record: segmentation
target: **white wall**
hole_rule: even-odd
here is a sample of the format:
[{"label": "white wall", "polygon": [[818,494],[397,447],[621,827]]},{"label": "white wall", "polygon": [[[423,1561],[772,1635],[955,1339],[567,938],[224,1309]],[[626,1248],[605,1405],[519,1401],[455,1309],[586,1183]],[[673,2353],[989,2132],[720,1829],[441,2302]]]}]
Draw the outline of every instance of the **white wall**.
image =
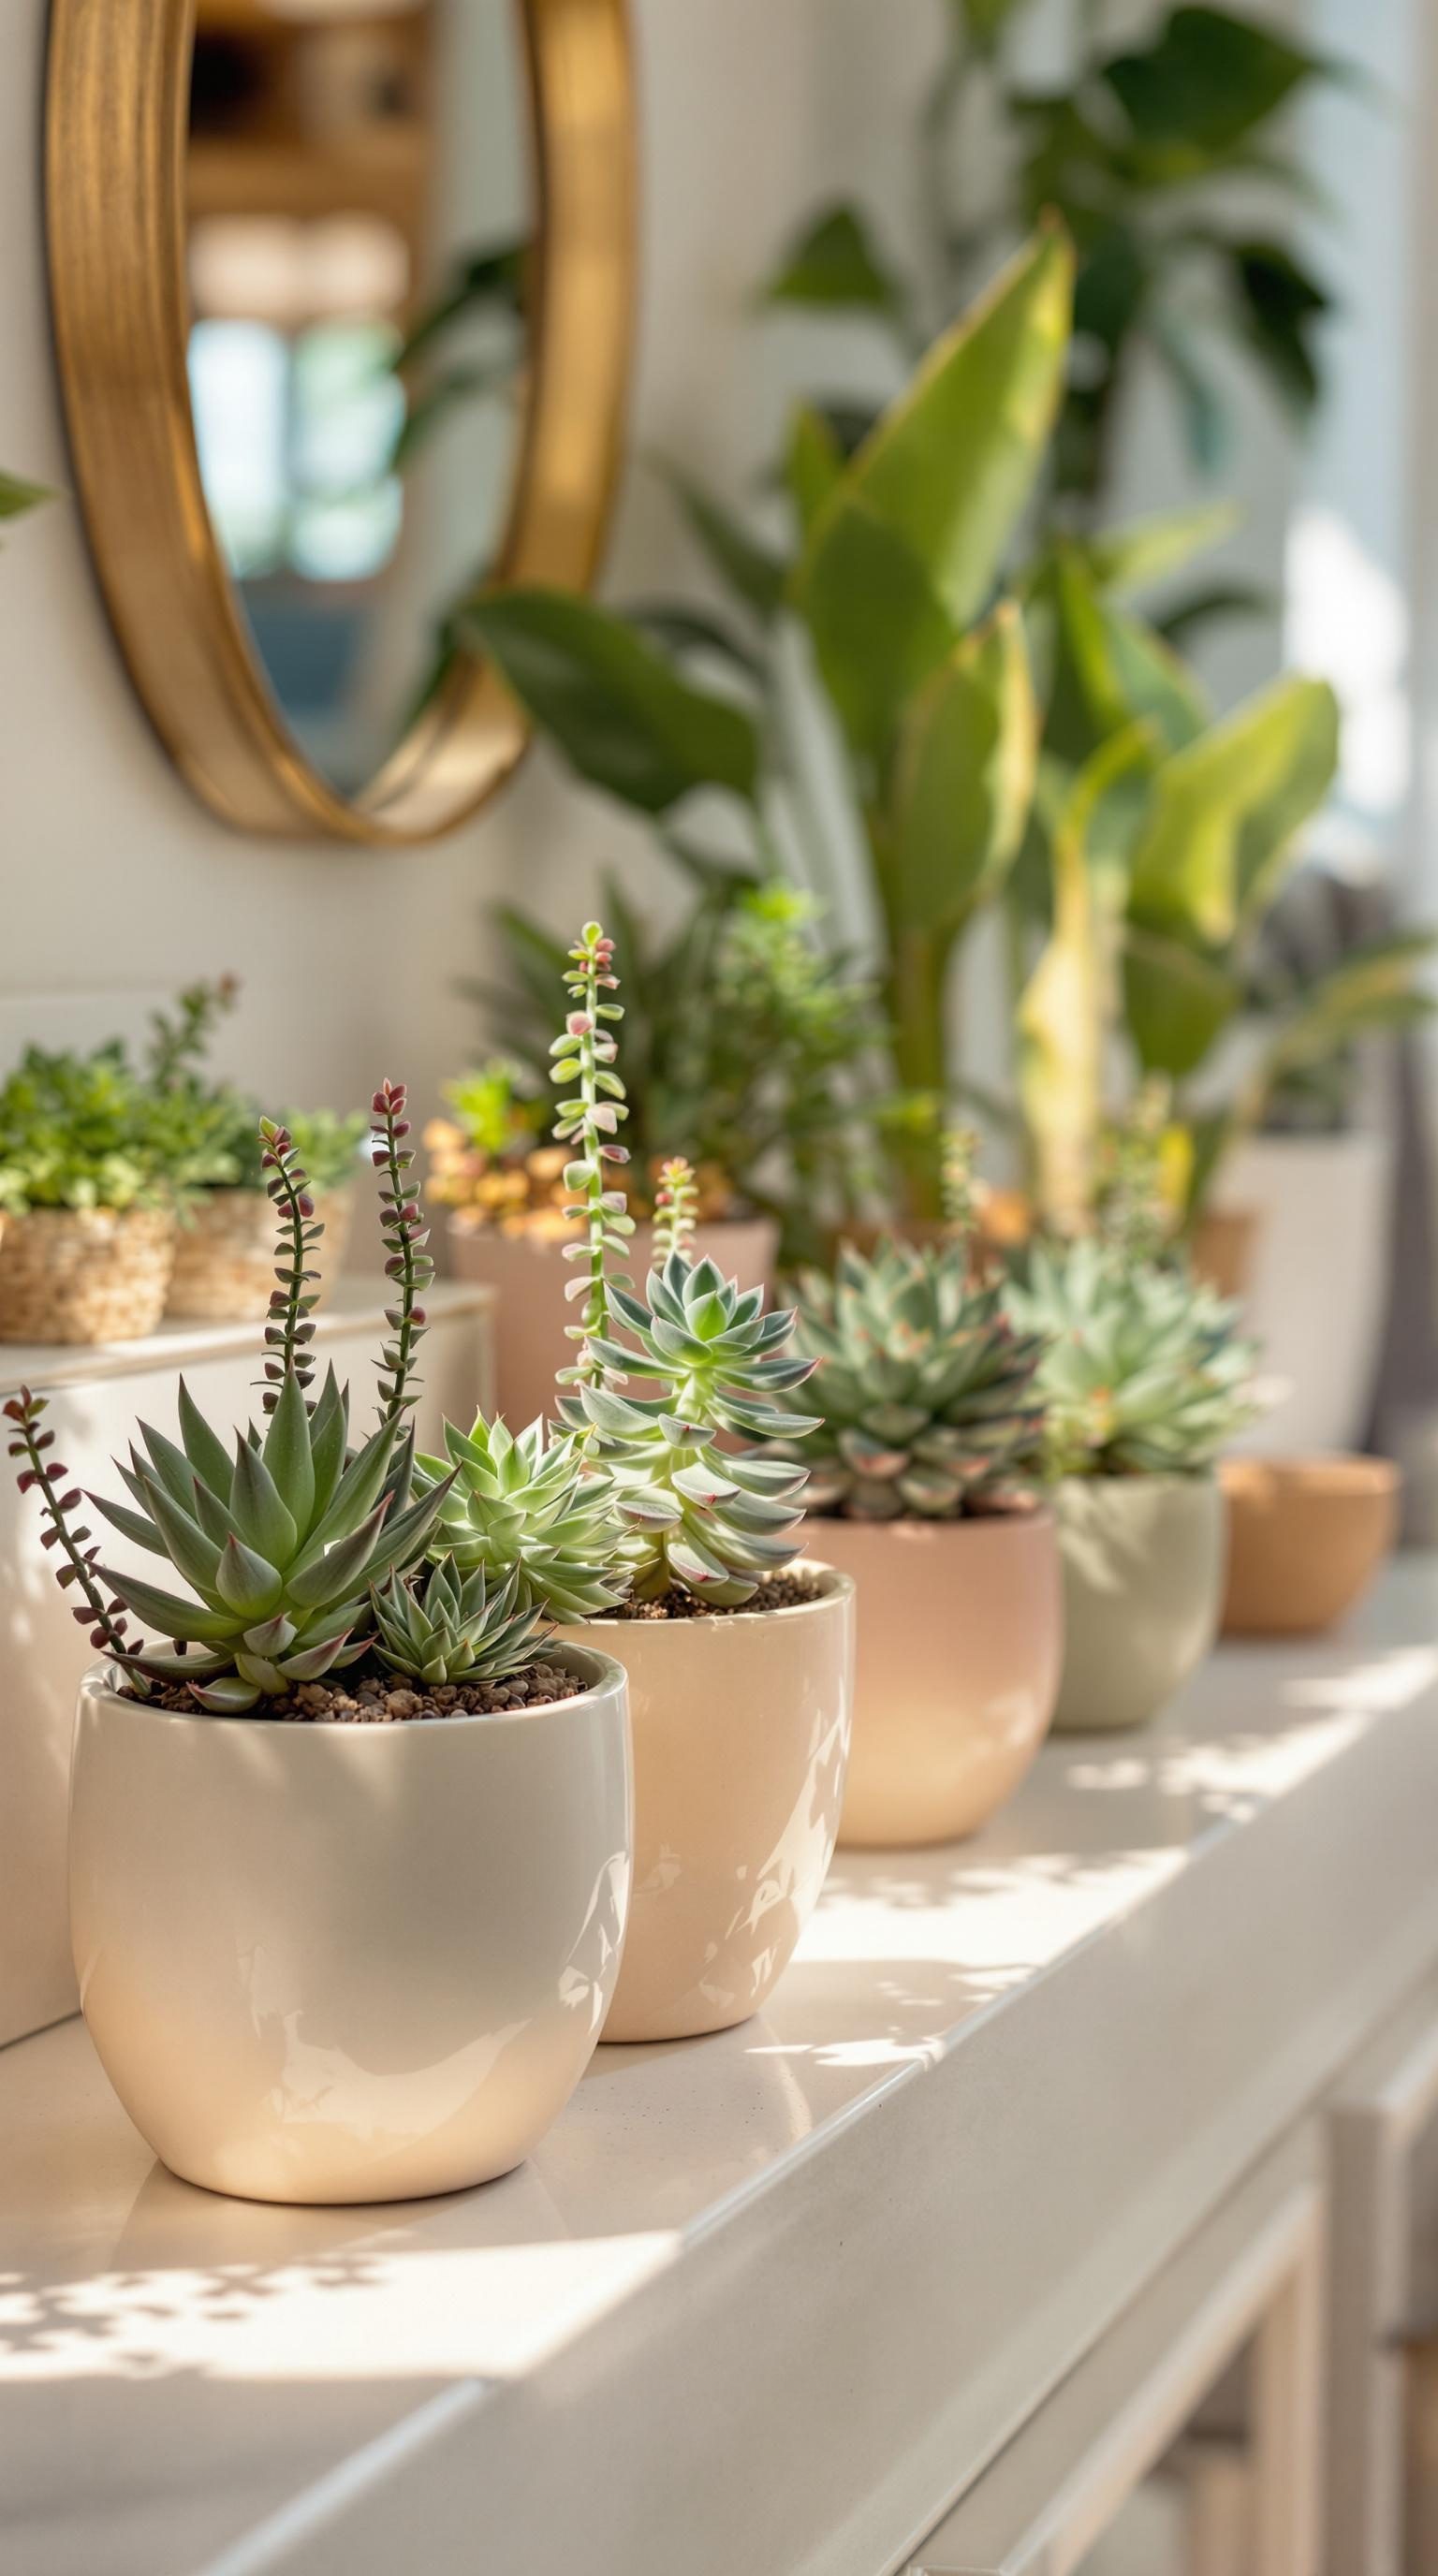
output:
[{"label": "white wall", "polygon": [[[596,857],[633,854],[639,839],[608,811],[532,768],[498,805],[438,848],[392,857],[236,837],[196,803],[171,771],[130,690],[90,577],[77,511],[64,501],[11,530],[0,567],[0,823],[5,863],[0,982],[0,1054],[29,1034],[58,1038],[136,1027],[156,995],[183,980],[229,967],[246,982],[244,1014],[225,1036],[225,1056],[280,1099],[365,1098],[378,1072],[406,1073],[426,1095],[468,1049],[473,1021],[451,981],[481,957],[483,905],[511,893],[569,919],[585,902]],[[921,51],[931,12],[869,12],[847,0],[636,0],[644,116],[645,283],[634,426],[636,460],[658,447],[725,481],[761,450],[774,418],[754,402],[764,365],[751,336],[745,295],[782,231],[822,188],[887,155],[901,165],[910,41]],[[0,106],[0,460],[10,470],[62,485],[67,475],[48,342],[39,201],[44,0],[7,0]],[[671,506],[638,460],[627,477],[610,568],[617,595],[671,584],[689,569]]]}]

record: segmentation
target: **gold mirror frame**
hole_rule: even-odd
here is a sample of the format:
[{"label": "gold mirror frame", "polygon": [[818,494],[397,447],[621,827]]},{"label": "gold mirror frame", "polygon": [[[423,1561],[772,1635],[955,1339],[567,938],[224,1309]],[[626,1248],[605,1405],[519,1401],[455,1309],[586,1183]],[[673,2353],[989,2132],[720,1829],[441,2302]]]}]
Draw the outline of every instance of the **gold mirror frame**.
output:
[{"label": "gold mirror frame", "polygon": [[[445,834],[489,797],[523,754],[527,729],[490,667],[466,661],[362,795],[351,802],[329,785],[292,739],[262,671],[211,527],[200,474],[188,389],[185,178],[194,0],[52,0],[47,96],[47,223],[54,336],[74,473],[101,588],[133,682],[167,750],[193,790],[229,824],[252,833],[401,845]],[[583,587],[593,575],[606,526],[621,440],[629,363],[635,255],[633,97],[625,0],[515,0],[526,59],[538,230],[530,304],[530,340],[517,461],[496,580]]]}]

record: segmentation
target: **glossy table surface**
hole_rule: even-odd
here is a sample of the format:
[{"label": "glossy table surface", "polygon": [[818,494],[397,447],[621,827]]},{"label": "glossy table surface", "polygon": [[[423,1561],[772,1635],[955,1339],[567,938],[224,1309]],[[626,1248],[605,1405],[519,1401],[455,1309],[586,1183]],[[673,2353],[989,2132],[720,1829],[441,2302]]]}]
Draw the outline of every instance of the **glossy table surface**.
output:
[{"label": "glossy table surface", "polygon": [[1405,1560],[1344,1635],[1313,1647],[1224,1649],[1153,1731],[1050,1742],[1018,1800],[974,1843],[908,1854],[840,1856],[796,1959],[765,2013],[742,2029],[693,2043],[600,2050],[575,2100],[528,2167],[474,2194],[376,2210],[277,2209],[223,2201],[169,2178],[120,2112],[77,2020],[0,2051],[0,2571],[10,2576],[245,2576],[249,2570],[491,2569],[515,2576],[645,2576],[682,2565],[688,2576],[868,2576],[899,2561],[1135,2286],[1281,2125],[1295,2116],[1438,1951],[1433,1792],[1438,1789],[1438,1561]]}]

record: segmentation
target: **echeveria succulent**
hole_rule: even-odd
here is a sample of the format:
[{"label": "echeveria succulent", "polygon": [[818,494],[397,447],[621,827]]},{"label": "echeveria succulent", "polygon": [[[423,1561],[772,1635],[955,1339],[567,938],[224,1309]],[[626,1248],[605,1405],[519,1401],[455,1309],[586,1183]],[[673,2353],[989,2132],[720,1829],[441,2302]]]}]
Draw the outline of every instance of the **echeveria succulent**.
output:
[{"label": "echeveria succulent", "polygon": [[541,1652],[548,1629],[540,1610],[523,1605],[515,1572],[500,1584],[491,1581],[482,1565],[463,1577],[449,1560],[440,1560],[418,1584],[392,1573],[374,1594],[375,1652],[391,1670],[432,1687],[449,1684],[500,1681],[532,1664]]},{"label": "echeveria succulent", "polygon": [[481,1416],[468,1434],[445,1424],[445,1456],[420,1455],[421,1477],[446,1484],[431,1542],[432,1554],[451,1557],[462,1574],[482,1568],[494,1582],[516,1573],[519,1600],[557,1619],[582,1619],[614,1607],[629,1589],[622,1530],[605,1486],[589,1468],[582,1443],[569,1433],[547,1431],[542,1419],[513,1435],[501,1419],[489,1424]]},{"label": "echeveria succulent", "polygon": [[811,1470],[808,1509],[873,1520],[913,1516],[947,1519],[984,1507],[1022,1474],[1038,1443],[1044,1408],[1035,1384],[1041,1346],[1036,1334],[1018,1331],[1004,1312],[1001,1288],[973,1278],[966,1240],[931,1249],[883,1242],[871,1259],[845,1246],[835,1276],[805,1272],[799,1288],[797,1347],[817,1368],[803,1402],[820,1420],[804,1454]]},{"label": "echeveria succulent", "polygon": [[1027,1280],[1010,1285],[1005,1303],[1017,1331],[1039,1335],[1044,1346],[1037,1381],[1047,1411],[1043,1466],[1050,1476],[1204,1472],[1252,1412],[1256,1349],[1238,1331],[1238,1308],[1194,1277],[1182,1261],[1140,1260],[1096,1236],[1039,1247],[1030,1256]]}]

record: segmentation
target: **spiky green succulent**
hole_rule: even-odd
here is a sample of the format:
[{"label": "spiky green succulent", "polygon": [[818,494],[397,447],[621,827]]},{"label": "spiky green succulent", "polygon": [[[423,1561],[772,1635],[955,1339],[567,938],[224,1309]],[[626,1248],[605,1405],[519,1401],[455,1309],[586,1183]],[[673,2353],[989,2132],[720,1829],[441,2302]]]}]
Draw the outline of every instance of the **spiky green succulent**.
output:
[{"label": "spiky green succulent", "polygon": [[431,1553],[450,1556],[462,1574],[482,1568],[494,1582],[516,1573],[519,1601],[556,1619],[581,1619],[614,1608],[629,1588],[624,1535],[604,1486],[588,1469],[582,1442],[569,1432],[547,1433],[542,1419],[513,1435],[501,1419],[489,1424],[481,1416],[467,1434],[445,1423],[445,1456],[421,1455],[417,1462],[422,1482],[445,1485],[431,1541]]},{"label": "spiky green succulent", "polygon": [[807,1501],[810,1511],[864,1519],[955,1518],[993,1502],[1022,1476],[1039,1440],[1044,1408],[1034,1383],[1042,1346],[1035,1334],[1017,1331],[1003,1309],[1002,1290],[973,1279],[964,1242],[933,1249],[885,1241],[870,1259],[846,1245],[834,1276],[806,1272],[800,1282],[796,1345],[817,1369],[803,1400],[820,1424],[803,1452],[811,1471]]},{"label": "spiky green succulent", "polygon": [[[785,1458],[720,1452],[716,1435],[724,1431],[758,1443],[813,1427],[778,1404],[811,1374],[813,1361],[787,1352],[795,1321],[790,1311],[764,1312],[762,1289],[743,1292],[708,1259],[692,1266],[681,1249],[648,1274],[647,1302],[620,1280],[606,1281],[609,1329],[589,1334],[588,1348],[604,1382],[583,1381],[560,1405],[569,1427],[591,1435],[590,1454],[614,1511],[630,1534],[634,1594],[655,1599],[675,1585],[717,1605],[737,1606],[753,1597],[764,1574],[785,1567],[797,1552],[806,1472]],[[622,1394],[618,1382],[636,1380],[662,1391]],[[627,1330],[628,1344],[615,1338],[616,1323]]]},{"label": "spiky green succulent", "polygon": [[1047,1415],[1043,1462],[1048,1476],[1202,1473],[1254,1411],[1252,1384],[1257,1348],[1238,1333],[1238,1307],[1195,1278],[1184,1263],[1139,1260],[1097,1237],[1067,1243],[1035,1247],[1025,1280],[1009,1285],[1006,1308],[1018,1332],[1038,1334],[1044,1347],[1037,1378]]},{"label": "spiky green succulent", "polygon": [[516,1571],[501,1583],[493,1582],[482,1564],[463,1577],[451,1560],[440,1560],[419,1583],[392,1572],[372,1594],[375,1622],[374,1651],[393,1672],[431,1687],[468,1682],[498,1682],[532,1665],[541,1656],[549,1629],[541,1611],[522,1602]]},{"label": "spiky green succulent", "polygon": [[[232,1453],[180,1382],[178,1443],[143,1423],[121,1474],[130,1503],[91,1496],[95,1508],[132,1546],[174,1568],[184,1593],[104,1563],[88,1529],[73,1526],[83,1496],[59,1491],[69,1471],[53,1457],[53,1434],[39,1426],[45,1403],[24,1390],[6,1406],[23,1489],[37,1489],[47,1524],[43,1543],[60,1548],[59,1580],[81,1594],[75,1615],[144,1697],[156,1681],[183,1684],[197,1705],[216,1715],[238,1715],[357,1660],[370,1647],[374,1589],[420,1561],[448,1488],[441,1482],[413,1491],[413,1358],[426,1321],[415,1296],[429,1272],[418,1208],[409,1198],[403,1087],[386,1084],[375,1096],[374,1160],[384,1173],[385,1229],[398,1294],[382,1359],[380,1423],[367,1440],[350,1450],[348,1397],[330,1368],[312,1405],[312,1252],[320,1231],[292,1139],[270,1120],[261,1122],[262,1156],[280,1223],[278,1278],[264,1335],[263,1430],[252,1424],[235,1433]],[[129,1630],[127,1612],[163,1642],[147,1646]]]}]

